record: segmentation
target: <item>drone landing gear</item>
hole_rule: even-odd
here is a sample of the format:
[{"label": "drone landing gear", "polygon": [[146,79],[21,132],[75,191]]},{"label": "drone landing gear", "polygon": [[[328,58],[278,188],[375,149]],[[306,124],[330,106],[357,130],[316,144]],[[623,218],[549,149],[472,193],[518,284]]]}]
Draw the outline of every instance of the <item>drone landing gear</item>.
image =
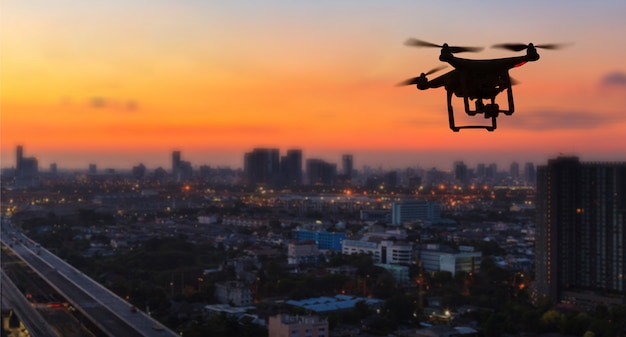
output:
[{"label": "drone landing gear", "polygon": [[[467,97],[464,97],[465,108],[467,115],[473,116],[479,113],[484,113],[485,118],[491,118],[491,125],[478,125],[456,126],[454,119],[454,113],[452,103],[452,91],[447,91],[447,97],[448,109],[449,121],[450,129],[455,132],[459,132],[461,128],[462,129],[470,129],[483,128],[490,132],[494,131],[497,126],[496,119],[500,111],[498,105],[494,103],[490,104],[484,105],[481,100],[477,100],[476,105],[477,109],[473,111],[469,109],[469,102]],[[482,106],[482,109],[478,109],[479,105]]]}]

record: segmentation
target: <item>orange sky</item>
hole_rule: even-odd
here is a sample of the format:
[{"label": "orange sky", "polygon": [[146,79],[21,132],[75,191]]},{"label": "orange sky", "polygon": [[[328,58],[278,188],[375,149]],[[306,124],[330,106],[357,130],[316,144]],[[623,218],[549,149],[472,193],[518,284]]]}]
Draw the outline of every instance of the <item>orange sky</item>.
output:
[{"label": "orange sky", "polygon": [[[102,166],[127,167],[140,163],[167,166],[171,150],[182,150],[184,158],[196,164],[241,166],[243,153],[255,147],[304,148],[306,157],[315,156],[338,162],[340,153],[355,153],[356,165],[441,165],[460,159],[465,161],[514,159],[542,161],[559,153],[578,154],[585,160],[626,160],[626,46],[621,35],[626,29],[626,5],[621,1],[606,1],[591,7],[582,1],[530,2],[520,9],[505,4],[467,5],[452,12],[448,9],[457,2],[424,5],[401,1],[391,4],[362,1],[321,1],[311,4],[241,1],[221,5],[182,1],[175,4],[160,1],[148,2],[97,1],[86,4],[62,1],[54,5],[26,0],[3,3],[0,13],[0,102],[2,167],[14,166],[15,145],[22,144],[28,156],[36,156],[43,168],[55,161],[61,167],[85,167],[92,161]],[[521,84],[515,87],[516,114],[499,118],[497,131],[465,130],[455,134],[448,128],[444,90],[417,91],[414,87],[396,87],[396,83],[439,65],[437,49],[410,48],[402,44],[409,37],[450,44],[487,46],[503,42],[573,42],[573,46],[557,51],[540,51],[542,58],[510,72]],[[516,54],[488,49],[481,53],[461,55],[468,58],[508,57]]]}]

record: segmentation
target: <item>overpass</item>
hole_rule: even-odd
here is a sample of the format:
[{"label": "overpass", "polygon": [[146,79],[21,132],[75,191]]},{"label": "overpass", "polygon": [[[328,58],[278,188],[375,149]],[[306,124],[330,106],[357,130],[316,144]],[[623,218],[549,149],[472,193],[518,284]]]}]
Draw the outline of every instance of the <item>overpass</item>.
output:
[{"label": "overpass", "polygon": [[109,290],[45,249],[39,246],[22,233],[15,230],[7,220],[3,218],[0,238],[3,244],[10,247],[14,253],[63,296],[86,317],[105,333],[112,337],[126,336],[131,337],[173,337],[178,335],[142,311],[136,310],[131,310],[132,305]]}]

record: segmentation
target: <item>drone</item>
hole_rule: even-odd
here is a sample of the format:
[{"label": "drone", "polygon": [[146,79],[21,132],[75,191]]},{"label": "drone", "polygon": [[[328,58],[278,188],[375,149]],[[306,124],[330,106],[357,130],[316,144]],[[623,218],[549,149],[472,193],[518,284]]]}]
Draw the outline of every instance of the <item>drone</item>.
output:
[{"label": "drone", "polygon": [[[448,67],[444,66],[437,67],[418,76],[404,81],[399,85],[415,85],[420,90],[442,87],[446,88],[449,121],[449,125],[452,131],[457,132],[461,129],[476,128],[483,128],[491,132],[497,128],[496,119],[500,113],[508,116],[514,114],[514,104],[512,86],[517,83],[509,75],[509,70],[523,65],[527,63],[537,61],[540,57],[536,49],[560,49],[564,44],[545,44],[541,45],[514,43],[495,44],[491,47],[520,52],[526,49],[526,55],[495,59],[467,59],[453,56],[457,53],[482,51],[483,47],[468,47],[450,46],[446,43],[440,45],[412,38],[406,41],[405,45],[419,47],[430,47],[441,48],[439,60],[445,62],[455,68],[451,71],[434,79],[430,80],[426,77]],[[459,126],[455,124],[452,98],[452,94],[463,99],[465,111],[470,117],[482,113],[485,119],[491,119],[491,125],[471,125]],[[496,96],[506,90],[508,106],[504,111],[496,102]],[[474,101],[474,110],[470,106],[470,101]]]}]

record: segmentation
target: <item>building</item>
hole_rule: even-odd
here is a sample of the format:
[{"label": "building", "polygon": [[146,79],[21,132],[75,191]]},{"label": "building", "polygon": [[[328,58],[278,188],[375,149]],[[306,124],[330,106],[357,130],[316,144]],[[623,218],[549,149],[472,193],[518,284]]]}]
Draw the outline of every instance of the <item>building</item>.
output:
[{"label": "building", "polygon": [[268,322],[269,337],[326,337],[330,336],[329,329],[328,320],[329,319],[317,316],[299,316],[281,314],[269,317]]},{"label": "building", "polygon": [[333,163],[329,163],[323,160],[319,159],[308,159],[306,162],[306,172],[307,176],[308,184],[312,185],[331,186],[335,184],[335,180],[337,175],[337,165]]},{"label": "building", "polygon": [[15,181],[15,187],[19,189],[22,188],[28,188],[35,187],[39,186],[39,171],[38,162],[36,158],[32,157],[23,157],[23,146],[17,146],[16,151],[16,158]]},{"label": "building", "polygon": [[296,149],[290,149],[285,156],[281,157],[280,166],[281,178],[281,182],[283,186],[289,187],[298,186],[302,185],[303,181],[303,176],[302,165],[303,163],[302,150]]},{"label": "building", "polygon": [[215,294],[218,301],[223,304],[229,304],[233,306],[247,306],[252,304],[252,293],[251,289],[242,282],[238,281],[230,281],[222,283],[215,283]]},{"label": "building", "polygon": [[535,270],[536,274],[535,289],[537,298],[546,297],[557,302],[573,303],[585,307],[592,307],[599,304],[626,304],[626,162],[614,163],[582,163],[575,157],[560,157],[548,161],[549,164],[537,167],[537,204]]},{"label": "building", "polygon": [[315,241],[311,240],[306,240],[304,241],[299,241],[289,242],[287,248],[288,254],[288,264],[292,265],[297,264],[305,264],[316,263],[318,259],[319,255],[319,250]]},{"label": "building", "polygon": [[275,186],[278,182],[280,171],[279,149],[273,148],[257,148],[250,152],[244,154],[244,175],[247,184],[251,186],[262,186],[271,187]]},{"label": "building", "polygon": [[450,272],[453,276],[460,271],[471,273],[476,272],[480,266],[482,258],[482,253],[474,251],[473,247],[464,246],[460,246],[458,251],[448,246],[437,244],[423,244],[417,246],[417,257],[421,263],[424,270],[428,272],[445,271]]},{"label": "building", "polygon": [[367,254],[371,255],[374,263],[391,264],[411,264],[414,262],[413,255],[413,244],[402,241],[388,240],[378,237],[365,237],[361,240],[343,240],[342,247],[342,253],[347,255],[358,254]]},{"label": "building", "polygon": [[345,232],[334,232],[320,231],[301,229],[296,229],[292,231],[292,238],[299,241],[310,240],[316,243],[318,249],[322,250],[326,250],[341,251],[342,243],[345,237]]},{"label": "building", "polygon": [[526,184],[533,185],[536,183],[536,172],[535,165],[531,162],[527,162],[524,167],[524,177]]},{"label": "building", "polygon": [[440,220],[441,216],[441,204],[429,201],[411,200],[406,200],[399,202],[394,202],[392,205],[392,225],[400,225],[406,223],[416,222],[420,221],[425,222],[435,222]]},{"label": "building", "polygon": [[456,161],[454,164],[454,174],[455,180],[462,184],[467,184],[469,180],[468,168],[466,164],[462,161]]}]

